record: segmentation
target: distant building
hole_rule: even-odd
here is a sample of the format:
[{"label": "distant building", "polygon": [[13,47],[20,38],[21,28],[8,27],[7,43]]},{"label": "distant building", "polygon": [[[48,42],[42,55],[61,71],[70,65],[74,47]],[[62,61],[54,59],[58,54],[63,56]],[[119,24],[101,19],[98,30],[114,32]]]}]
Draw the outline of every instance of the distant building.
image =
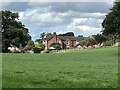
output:
[{"label": "distant building", "polygon": [[43,44],[45,45],[45,50],[46,50],[50,49],[50,45],[53,43],[60,43],[61,44],[61,48],[64,49],[70,48],[74,48],[78,46],[80,41],[84,39],[84,37],[80,37],[66,36],[59,36],[55,34],[52,35],[47,37],[43,40]]}]

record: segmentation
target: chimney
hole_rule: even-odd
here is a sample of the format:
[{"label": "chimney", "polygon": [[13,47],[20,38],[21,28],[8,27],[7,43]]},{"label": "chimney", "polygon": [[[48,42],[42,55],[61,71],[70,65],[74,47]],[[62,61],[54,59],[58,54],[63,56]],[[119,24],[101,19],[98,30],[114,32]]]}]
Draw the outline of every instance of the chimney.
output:
[{"label": "chimney", "polygon": [[53,35],[56,36],[56,32],[54,32]]},{"label": "chimney", "polygon": [[55,38],[55,44],[57,41],[57,36],[55,31],[53,34]]}]

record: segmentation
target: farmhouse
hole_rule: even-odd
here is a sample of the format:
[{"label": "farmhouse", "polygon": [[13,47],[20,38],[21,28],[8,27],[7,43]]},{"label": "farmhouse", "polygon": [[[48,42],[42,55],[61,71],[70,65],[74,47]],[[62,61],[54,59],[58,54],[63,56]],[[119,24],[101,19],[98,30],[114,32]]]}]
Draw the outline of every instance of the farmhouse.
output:
[{"label": "farmhouse", "polygon": [[80,41],[84,39],[84,37],[80,37],[66,36],[59,36],[55,34],[57,33],[55,33],[51,36],[47,36],[43,41],[44,46],[45,44],[45,50],[46,50],[50,49],[50,45],[53,43],[60,43],[61,47],[61,49],[74,48],[76,48],[79,44]]}]

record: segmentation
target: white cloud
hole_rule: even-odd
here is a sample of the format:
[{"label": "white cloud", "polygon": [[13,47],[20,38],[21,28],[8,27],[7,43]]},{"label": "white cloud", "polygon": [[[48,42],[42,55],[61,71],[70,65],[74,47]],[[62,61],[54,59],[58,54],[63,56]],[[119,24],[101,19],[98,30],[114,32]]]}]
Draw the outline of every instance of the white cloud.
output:
[{"label": "white cloud", "polygon": [[[90,18],[95,18],[96,20],[100,20],[99,21],[97,24],[103,20],[97,18],[101,18],[105,17],[105,14],[107,13],[101,13],[97,12],[93,13],[89,13],[75,12],[71,11],[62,13],[60,11],[59,13],[55,12],[48,12],[44,13],[46,12],[41,12],[41,11],[37,9],[32,9],[34,10],[28,10],[25,12],[20,12],[19,15],[20,17],[19,18],[23,21],[29,20],[28,21],[28,22],[40,24],[44,26],[46,25],[48,26],[49,24],[49,26],[53,24],[54,25],[58,24],[59,26],[59,24],[62,25],[60,24],[64,25],[69,24],[73,22],[74,22],[75,25],[79,25],[77,24],[84,23],[87,19],[88,21],[86,22],[90,22],[91,20]],[[94,22],[95,20],[93,21],[93,25],[95,22]],[[88,19],[89,18],[89,21]]]},{"label": "white cloud", "polygon": [[31,34],[32,38],[33,37],[37,36],[35,34]]},{"label": "white cloud", "polygon": [[44,5],[44,7],[47,6],[51,5],[53,2],[46,1],[42,0],[41,1],[35,0],[30,0],[28,3],[29,6],[36,6],[34,7],[39,6],[43,7]]},{"label": "white cloud", "polygon": [[[33,2],[112,2],[116,0],[58,0],[60,1],[56,0],[19,0],[21,1],[17,0],[15,0],[13,1],[20,2],[28,2],[26,1]],[[9,2],[14,0],[5,0],[2,2]]]},{"label": "white cloud", "polygon": [[64,17],[69,18],[101,18],[105,17],[106,13],[95,12],[93,13],[85,12],[81,12],[69,11],[70,12],[66,12],[66,15],[65,13]]},{"label": "white cloud", "polygon": [[13,2],[6,2],[8,3],[4,2],[0,2],[0,5],[3,7],[7,7],[5,6],[11,5],[9,4]]},{"label": "white cloud", "polygon": [[55,13],[45,13],[43,14],[36,14],[32,16],[31,15],[31,20],[32,22],[43,23],[62,23],[62,19],[54,14]]},{"label": "white cloud", "polygon": [[98,33],[101,29],[102,28],[98,28],[85,25],[80,25],[82,26],[77,26],[80,30],[90,32],[98,31]]},{"label": "white cloud", "polygon": [[[47,2],[43,2],[43,0],[41,0],[41,3],[37,3],[38,2],[37,1],[31,0],[26,3],[24,3],[23,7],[21,6],[22,4],[23,3],[19,4],[18,10],[20,7],[19,14],[20,18],[19,16],[20,21],[22,21],[28,28],[29,26],[30,33],[33,38],[38,37],[40,33],[41,32],[45,31],[46,32],[57,32],[58,34],[62,34],[68,32],[73,32],[77,35],[82,34],[86,36],[93,34],[99,33],[101,30],[101,24],[104,18],[108,11],[109,5],[108,6],[104,6],[108,4],[103,3],[95,5],[95,3],[87,3],[87,5],[84,3],[83,6],[81,6],[77,3],[70,3],[72,4],[66,3],[62,3]],[[80,0],[84,2],[90,2],[89,1],[93,2],[93,0],[84,0],[86,1]],[[14,5],[8,3],[8,5]],[[15,9],[17,8],[12,8],[12,10]],[[110,1],[113,2],[113,0]],[[99,5],[99,7],[96,6]],[[96,0],[94,1],[97,2]],[[35,3],[32,2],[37,2]],[[91,7],[90,9],[88,8]],[[102,2],[101,0],[100,2]],[[103,5],[104,7],[102,7]],[[86,6],[86,10],[85,8]],[[7,7],[7,4],[6,5]],[[22,8],[24,9],[21,9]],[[104,10],[105,9],[107,10]]]},{"label": "white cloud", "polygon": [[19,18],[20,20],[24,18],[24,12],[19,12]]},{"label": "white cloud", "polygon": [[84,22],[88,19],[86,18],[76,18],[72,21],[76,22],[80,22],[78,23]]}]

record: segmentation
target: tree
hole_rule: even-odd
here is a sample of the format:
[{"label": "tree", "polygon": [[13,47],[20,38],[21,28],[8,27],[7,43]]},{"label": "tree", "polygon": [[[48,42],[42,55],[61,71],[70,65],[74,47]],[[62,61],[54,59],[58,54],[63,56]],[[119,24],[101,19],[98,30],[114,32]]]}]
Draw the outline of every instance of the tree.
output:
[{"label": "tree", "polygon": [[86,42],[86,40],[82,40],[81,42],[80,40],[80,45],[82,46],[86,45],[87,47]]},{"label": "tree", "polygon": [[29,40],[28,43],[24,49],[25,51],[30,50],[32,50],[35,46],[33,41],[31,40]]},{"label": "tree", "polygon": [[102,34],[106,36],[111,37],[112,40],[113,38],[115,44],[115,41],[120,41],[119,39],[120,37],[120,0],[119,2],[115,2],[114,5],[108,14],[108,16],[107,14],[102,24],[103,30],[102,29]]},{"label": "tree", "polygon": [[83,37],[83,35],[78,35],[78,37]]},{"label": "tree", "polygon": [[40,34],[40,38],[43,40],[44,39],[46,35],[45,32],[44,32]]},{"label": "tree", "polygon": [[40,43],[38,44],[43,44],[43,40],[41,39],[37,39],[34,41]]},{"label": "tree", "polygon": [[100,44],[106,41],[108,39],[106,37],[100,34],[96,34],[98,35],[92,35],[92,38],[90,37],[88,38],[94,39],[94,41],[97,43],[95,44],[99,44],[100,42]]},{"label": "tree", "polygon": [[53,47],[57,50],[61,49],[61,44],[59,43],[53,43],[49,46],[52,47]]},{"label": "tree", "polygon": [[48,33],[47,32],[46,37],[49,37],[53,35],[52,33]]},{"label": "tree", "polygon": [[57,36],[74,36],[74,33],[72,32],[68,32],[64,34],[60,34]]},{"label": "tree", "polygon": [[14,13],[10,11],[0,11],[2,14],[2,31],[1,29],[2,35],[2,52],[8,52],[8,48],[11,44],[16,46],[19,47],[21,43],[23,48],[24,47],[25,47],[27,43],[31,38],[31,36],[29,34],[28,29],[24,26],[26,25],[24,25],[20,22],[18,18],[19,18],[19,17],[18,13]]},{"label": "tree", "polygon": [[93,38],[89,38],[89,36],[86,40],[87,44],[86,46],[90,46],[88,45],[92,46],[96,44],[96,42]]}]

